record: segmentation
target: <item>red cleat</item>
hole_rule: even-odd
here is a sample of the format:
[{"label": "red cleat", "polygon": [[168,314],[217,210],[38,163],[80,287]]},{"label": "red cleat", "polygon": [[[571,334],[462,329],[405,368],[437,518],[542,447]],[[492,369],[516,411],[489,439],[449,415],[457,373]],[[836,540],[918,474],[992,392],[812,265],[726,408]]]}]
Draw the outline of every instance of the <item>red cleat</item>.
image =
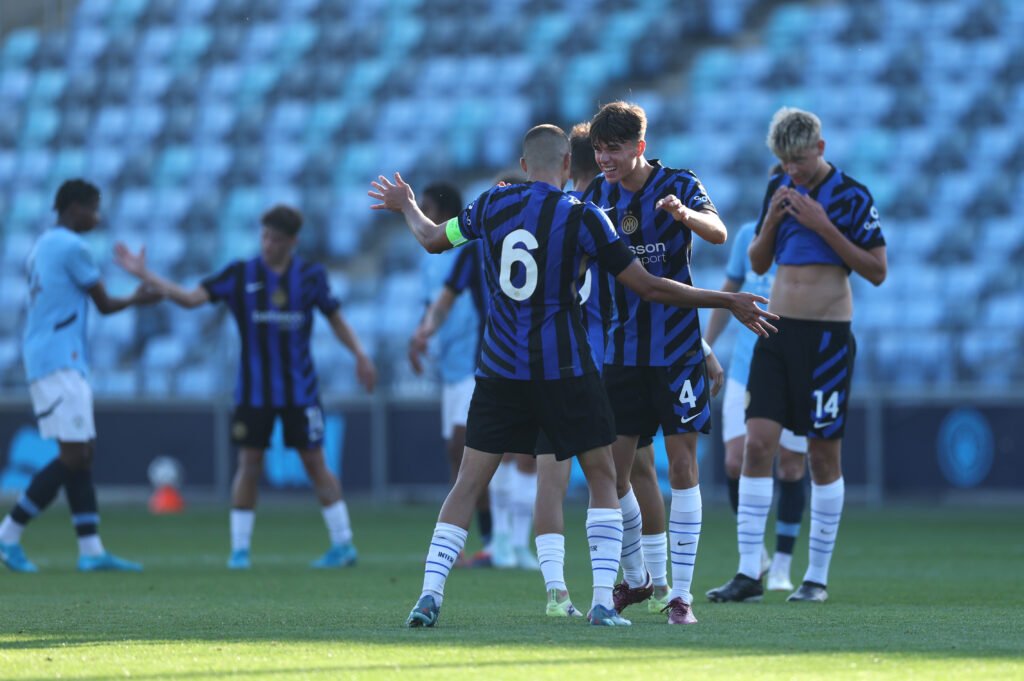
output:
[{"label": "red cleat", "polygon": [[650,598],[653,595],[654,589],[653,581],[648,573],[646,585],[639,587],[633,588],[625,581],[615,585],[612,596],[615,610],[620,613],[630,605],[643,602]]}]

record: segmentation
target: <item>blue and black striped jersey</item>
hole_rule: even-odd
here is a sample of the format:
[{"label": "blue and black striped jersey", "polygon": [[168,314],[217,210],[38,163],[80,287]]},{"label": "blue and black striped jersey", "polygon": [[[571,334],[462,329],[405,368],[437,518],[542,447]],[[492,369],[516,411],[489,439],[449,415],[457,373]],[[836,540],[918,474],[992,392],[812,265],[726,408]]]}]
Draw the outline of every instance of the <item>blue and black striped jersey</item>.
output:
[{"label": "blue and black striped jersey", "polygon": [[607,272],[618,275],[633,259],[601,210],[540,181],[490,188],[455,218],[462,239],[482,239],[484,268],[489,295],[488,314],[477,372],[479,376],[523,380],[549,380],[579,376],[596,371],[581,313],[578,288],[589,259],[596,258]]},{"label": "blue and black striped jersey", "polygon": [[443,285],[450,289],[457,295],[469,290],[476,310],[479,322],[478,329],[479,333],[477,354],[479,358],[479,347],[482,341],[487,315],[486,302],[488,298],[483,270],[482,247],[482,241],[472,241],[458,251],[450,272]]},{"label": "blue and black striped jersey", "polygon": [[240,363],[235,393],[235,404],[254,407],[305,407],[318,403],[318,381],[310,350],[314,307],[327,317],[340,308],[340,302],[330,293],[325,270],[321,265],[304,261],[296,256],[283,274],[279,275],[267,267],[260,257],[231,263],[218,273],[202,281],[201,285],[208,293],[211,301],[222,301],[227,304],[237,323],[241,341]]},{"label": "blue and black striped jersey", "polygon": [[[607,215],[629,248],[652,275],[663,277],[688,285],[692,284],[689,266],[693,233],[667,212],[653,208],[662,197],[674,194],[689,208],[702,211],[715,211],[714,205],[696,175],[690,171],[665,168],[656,160],[651,160],[653,170],[642,188],[634,193],[624,189],[620,183],[607,183],[601,175],[593,181],[584,194],[585,199],[598,205]],[[613,282],[613,311],[607,336],[604,363],[625,366],[667,366],[702,358],[698,311],[645,301],[619,283]]]},{"label": "blue and black striped jersey", "polygon": [[[579,287],[584,326],[587,330],[592,356],[599,372],[604,363],[605,343],[612,312],[612,296],[611,287],[613,279],[601,271],[597,261],[593,260],[589,265]],[[584,192],[572,191],[567,193],[577,198],[581,198]]]},{"label": "blue and black striped jersey", "polygon": [[[792,179],[784,173],[773,176],[769,182],[756,230],[759,234],[773,194],[781,186],[789,186],[817,201],[823,206],[831,221],[848,240],[866,250],[885,245],[878,212],[868,189],[848,176],[830,163],[831,169],[822,182],[812,190],[794,185]],[[781,265],[833,264],[851,270],[827,243],[817,234],[800,224],[795,217],[786,214],[780,222],[775,239],[775,261]]]}]

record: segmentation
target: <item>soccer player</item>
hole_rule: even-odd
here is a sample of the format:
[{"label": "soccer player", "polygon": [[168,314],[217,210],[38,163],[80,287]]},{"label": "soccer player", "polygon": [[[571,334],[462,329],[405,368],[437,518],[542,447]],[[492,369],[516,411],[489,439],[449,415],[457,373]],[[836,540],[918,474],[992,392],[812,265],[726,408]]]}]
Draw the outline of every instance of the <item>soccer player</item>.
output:
[{"label": "soccer player", "polygon": [[[791,560],[805,505],[804,477],[806,466],[807,441],[805,437],[795,435],[788,429],[782,429],[776,475],[780,489],[776,528],[776,548],[773,556],[768,557],[767,550],[763,550],[762,572],[767,569],[767,586],[768,590],[793,591],[790,575]],[[744,410],[747,380],[756,337],[742,332],[737,337],[732,351],[722,407],[722,436],[725,449],[725,469],[732,512],[737,513],[739,480],[745,439]],[[749,267],[748,247],[754,235],[756,223],[750,222],[743,225],[735,236],[726,270],[726,276],[721,291],[743,290],[765,296],[769,295],[775,272],[775,264],[764,274],[756,274]],[[717,310],[713,310],[705,337],[712,346],[728,323],[728,317]]]},{"label": "soccer player", "polygon": [[[695,624],[690,590],[702,521],[702,506],[698,477],[696,434],[710,430],[709,383],[697,312],[693,307],[681,309],[642,298],[618,283],[615,287],[615,313],[606,349],[604,380],[612,405],[618,435],[614,448],[619,497],[624,517],[640,516],[640,505],[629,482],[638,438],[663,431],[669,462],[669,480],[672,492],[669,528],[672,588],[666,608],[669,624]],[[590,136],[602,174],[590,185],[584,197],[602,207],[640,263],[653,274],[690,284],[689,260],[693,233],[714,244],[724,243],[728,233],[703,186],[693,172],[663,167],[657,160],[646,160],[646,116],[641,106],[617,101],[603,106],[591,121]],[[653,586],[640,551],[623,557],[624,582],[616,589],[616,608],[620,611],[653,595]],[[641,541],[641,524],[637,522],[622,540],[625,546]],[[663,503],[659,498],[644,501],[649,508]]]},{"label": "soccer player", "polygon": [[261,216],[260,255],[245,261],[234,261],[190,291],[146,269],[144,250],[134,254],[121,243],[115,248],[120,266],[159,290],[178,305],[191,309],[209,302],[225,301],[235,318],[241,339],[240,362],[231,430],[233,441],[241,448],[233,485],[230,518],[231,550],[229,569],[249,569],[255,509],[265,453],[277,418],[282,422],[285,445],[297,450],[319,500],[330,539],[330,549],[310,565],[316,569],[352,566],[357,559],[348,512],[339,481],[327,467],[322,452],[324,421],[319,399],[317,378],[309,347],[315,309],[326,317],[336,338],[356,357],[357,378],[369,393],[376,382],[376,370],[356,335],[340,313],[340,302],[331,294],[324,268],[294,254],[303,218],[299,210],[278,204]]},{"label": "soccer player", "polygon": [[727,306],[751,329],[762,334],[774,329],[755,301],[764,299],[745,293],[727,294],[696,289],[649,275],[621,242],[603,213],[591,204],[582,203],[560,191],[570,176],[569,140],[557,126],[541,125],[526,132],[521,163],[528,182],[490,188],[444,226],[431,222],[419,210],[411,187],[396,172],[393,182],[381,175],[368,195],[380,202],[371,208],[402,213],[412,233],[428,252],[437,253],[474,239],[482,239],[491,300],[467,427],[467,446],[455,485],[444,502],[428,549],[422,594],[406,621],[409,626],[434,626],[439,614],[446,578],[464,544],[474,502],[494,473],[504,451],[529,451],[542,430],[560,459],[577,455],[592,495],[586,524],[595,586],[589,620],[593,625],[627,625],[613,608],[612,591],[622,545],[622,514],[618,507],[610,445],[615,435],[607,396],[601,388],[579,312],[576,283],[589,258],[596,258],[606,270],[649,299],[682,306]]},{"label": "soccer player", "polygon": [[766,144],[782,164],[783,172],[771,178],[749,252],[752,271],[761,274],[768,272],[774,260],[778,267],[772,289],[771,309],[780,315],[778,337],[755,345],[747,387],[746,438],[738,495],[737,534],[740,562],[736,577],[707,595],[714,601],[756,601],[761,599],[760,562],[766,519],[773,495],[772,465],[783,427],[808,438],[808,457],[812,480],[809,543],[809,564],[801,585],[787,600],[824,602],[827,598],[828,571],[842,514],[844,491],[840,454],[856,346],[851,330],[852,302],[849,274],[855,272],[877,286],[884,281],[887,271],[886,249],[878,214],[868,189],[825,160],[820,119],[810,112],[785,107],[776,112],[770,125]]},{"label": "soccer player", "polygon": [[16,572],[38,572],[38,568],[25,556],[20,541],[25,525],[52,502],[63,486],[78,539],[80,571],[141,571],[142,565],[116,557],[105,550],[98,531],[99,517],[92,471],[96,440],[92,392],[88,382],[88,355],[85,343],[89,298],[104,315],[160,300],[158,294],[141,284],[129,298],[108,295],[97,266],[82,235],[94,229],[100,222],[100,190],[81,178],[64,182],[57,191],[54,205],[58,223],[39,238],[28,257],[30,296],[23,342],[23,356],[32,404],[42,437],[57,440],[60,454],[33,477],[29,486],[0,525],[0,561]]}]

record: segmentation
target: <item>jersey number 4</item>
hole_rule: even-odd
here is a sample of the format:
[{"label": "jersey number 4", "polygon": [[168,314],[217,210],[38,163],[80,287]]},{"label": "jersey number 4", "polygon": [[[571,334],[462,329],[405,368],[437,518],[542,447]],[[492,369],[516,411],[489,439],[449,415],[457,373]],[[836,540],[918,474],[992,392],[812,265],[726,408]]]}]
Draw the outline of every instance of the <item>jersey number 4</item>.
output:
[{"label": "jersey number 4", "polygon": [[[534,234],[524,229],[519,229],[510,233],[503,239],[501,248],[499,282],[502,292],[513,300],[520,301],[528,299],[536,290],[538,275],[538,264],[529,251],[537,249],[539,245]],[[524,269],[525,280],[521,286],[515,286],[512,281],[512,271],[515,263],[520,263]]]}]

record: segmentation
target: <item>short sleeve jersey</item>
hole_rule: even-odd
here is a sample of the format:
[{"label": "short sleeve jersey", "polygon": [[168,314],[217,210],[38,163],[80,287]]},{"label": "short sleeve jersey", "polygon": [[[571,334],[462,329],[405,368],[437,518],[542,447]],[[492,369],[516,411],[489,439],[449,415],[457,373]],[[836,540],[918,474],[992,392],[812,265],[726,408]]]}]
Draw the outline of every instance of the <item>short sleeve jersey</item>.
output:
[{"label": "short sleeve jersey", "polygon": [[[715,212],[713,203],[696,175],[692,171],[667,168],[652,159],[653,170],[644,185],[634,194],[617,183],[609,183],[599,175],[586,190],[583,198],[596,204],[605,212],[628,247],[652,275],[668,278],[687,285],[691,284],[690,262],[693,233],[667,212],[653,208],[664,197],[674,194],[690,209]],[[607,338],[605,363],[626,366],[670,366],[702,359],[698,311],[645,301],[616,281],[613,286],[614,312]]]},{"label": "short sleeve jersey", "polygon": [[479,346],[482,342],[487,313],[487,295],[482,256],[482,241],[473,241],[456,251],[456,256],[444,285],[458,295],[468,290],[476,313],[477,325],[477,351],[473,354],[476,359],[479,355]]},{"label": "short sleeve jersey", "polygon": [[600,209],[577,199],[546,183],[530,182],[490,188],[447,224],[449,239],[455,246],[473,238],[482,240],[484,268],[489,293],[488,314],[477,372],[479,376],[521,380],[552,380],[596,372],[580,310],[578,288],[589,259],[596,258],[613,275],[622,271],[633,259]]},{"label": "short sleeve jersey", "polygon": [[237,323],[241,341],[240,363],[235,393],[236,405],[272,408],[313,406],[319,402],[318,381],[310,350],[314,308],[327,317],[340,308],[340,302],[331,294],[325,268],[295,256],[286,271],[279,275],[265,265],[261,257],[231,263],[218,273],[200,282],[213,302],[225,302]]},{"label": "short sleeve jersey", "polygon": [[[794,184],[790,177],[783,173],[770,178],[756,232],[760,232],[772,195],[781,186],[789,186],[815,200],[823,206],[831,221],[848,240],[866,250],[885,245],[878,212],[868,189],[848,176],[833,165],[824,180],[812,190]],[[841,266],[850,271],[837,253],[819,236],[799,223],[794,216],[786,214],[780,223],[775,238],[775,262],[782,265],[828,264]]]},{"label": "short sleeve jersey", "polygon": [[[473,300],[468,296],[460,296],[455,301],[446,318],[435,334],[435,344],[437,355],[437,366],[442,382],[452,384],[472,377],[475,372],[479,341],[479,330],[482,323]],[[425,306],[429,306],[449,279],[463,250],[459,249],[438,255],[425,254],[421,263],[422,299]]]},{"label": "short sleeve jersey", "polygon": [[88,357],[86,345],[86,334],[89,296],[87,291],[100,281],[100,272],[85,240],[78,234],[63,226],[57,226],[47,231],[39,238],[31,251],[27,264],[30,296],[23,339],[23,357],[27,380],[32,382],[57,371],[66,369],[75,370],[88,378]]},{"label": "short sleeve jersey", "polygon": [[[748,222],[741,227],[733,238],[733,243],[726,269],[727,278],[740,283],[740,290],[758,295],[769,297],[776,270],[775,264],[764,274],[760,275],[753,271],[750,265],[748,250],[756,228],[756,222]],[[758,337],[745,329],[741,329],[736,336],[728,368],[728,377],[746,386],[754,347]]]}]

